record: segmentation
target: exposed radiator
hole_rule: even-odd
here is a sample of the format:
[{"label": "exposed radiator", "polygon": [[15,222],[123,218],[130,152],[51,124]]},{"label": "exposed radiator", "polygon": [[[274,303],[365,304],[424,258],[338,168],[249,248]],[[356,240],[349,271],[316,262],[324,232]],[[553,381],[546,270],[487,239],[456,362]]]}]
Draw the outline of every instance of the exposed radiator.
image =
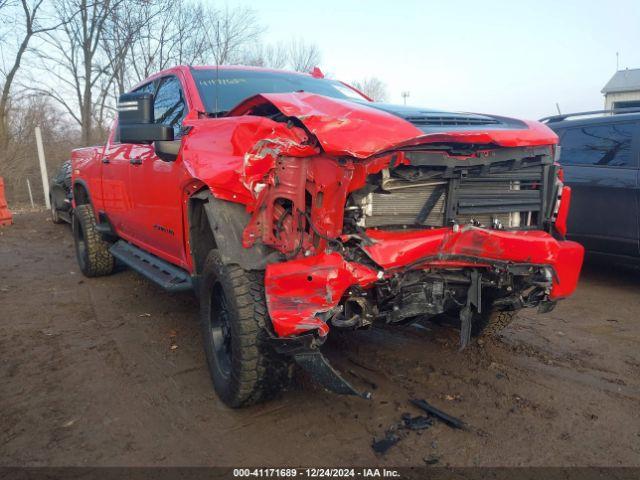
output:
[{"label": "exposed radiator", "polygon": [[[374,227],[407,225],[442,226],[448,223],[448,219],[454,220],[459,224],[475,223],[485,226],[500,225],[505,228],[516,228],[531,225],[542,204],[542,166],[514,171],[479,175],[472,175],[459,178],[419,183],[395,178],[387,179],[379,190],[365,195],[354,192],[353,199],[362,212],[359,225],[363,227]],[[433,207],[422,222],[418,221],[422,209],[430,200]]]},{"label": "exposed radiator", "polygon": [[[359,200],[359,206],[363,209],[364,215],[360,226],[367,227],[374,227],[390,225],[409,225],[414,224],[417,216],[425,203],[436,188],[438,184],[415,186],[407,182],[408,186],[399,188],[386,193],[371,193]],[[445,211],[445,199],[446,195],[442,193],[435,203],[434,207],[423,224],[429,226],[443,226]]]}]

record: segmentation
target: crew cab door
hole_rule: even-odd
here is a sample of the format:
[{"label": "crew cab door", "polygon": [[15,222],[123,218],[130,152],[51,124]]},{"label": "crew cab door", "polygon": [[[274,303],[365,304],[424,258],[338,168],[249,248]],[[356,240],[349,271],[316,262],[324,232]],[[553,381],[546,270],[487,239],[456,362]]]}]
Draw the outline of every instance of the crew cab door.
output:
[{"label": "crew cab door", "polygon": [[640,142],[638,127],[636,122],[614,120],[606,123],[588,124],[568,128],[560,133],[562,149],[561,160],[565,174],[565,181],[572,189],[572,198],[568,224],[568,233],[569,237],[583,244],[587,250],[618,255],[636,256],[639,252],[639,227],[638,218],[640,212],[638,190],[638,142]]},{"label": "crew cab door", "polygon": [[[129,153],[129,184],[128,188],[134,213],[131,217],[131,240],[143,248],[175,264],[185,265],[185,254],[183,232],[182,186],[187,177],[180,157],[174,161],[166,161],[159,158],[155,153],[153,144],[134,144]],[[187,112],[187,104],[184,94],[184,90],[178,77],[173,74],[162,78],[156,82],[154,101],[154,122],[174,127],[174,139],[180,139],[182,135],[182,121]]]},{"label": "crew cab door", "polygon": [[[101,171],[104,212],[119,236],[128,239],[134,230],[133,225],[135,221],[135,216],[133,210],[134,204],[130,189],[129,166],[132,152],[138,145],[120,142],[116,120],[112,129],[103,153]],[[138,88],[134,92],[149,93],[154,93],[154,84],[152,82]]]}]

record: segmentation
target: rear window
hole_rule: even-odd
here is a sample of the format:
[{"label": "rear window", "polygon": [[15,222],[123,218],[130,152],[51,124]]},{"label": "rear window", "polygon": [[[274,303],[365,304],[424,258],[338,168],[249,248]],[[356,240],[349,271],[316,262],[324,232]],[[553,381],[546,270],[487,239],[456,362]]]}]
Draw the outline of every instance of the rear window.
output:
[{"label": "rear window", "polygon": [[561,138],[562,153],[561,158],[561,163],[571,165],[614,166],[619,167],[630,167],[637,166],[632,154],[632,139],[637,127],[635,123],[616,123],[612,124],[567,128]]}]

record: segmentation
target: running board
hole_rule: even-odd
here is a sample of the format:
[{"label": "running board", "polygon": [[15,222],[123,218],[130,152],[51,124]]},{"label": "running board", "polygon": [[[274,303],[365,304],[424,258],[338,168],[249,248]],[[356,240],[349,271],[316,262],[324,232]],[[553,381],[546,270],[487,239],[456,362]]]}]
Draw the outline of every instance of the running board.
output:
[{"label": "running board", "polygon": [[187,291],[193,288],[192,280],[188,272],[165,261],[123,240],[118,240],[110,249],[111,254],[120,261],[166,290],[172,292]]}]

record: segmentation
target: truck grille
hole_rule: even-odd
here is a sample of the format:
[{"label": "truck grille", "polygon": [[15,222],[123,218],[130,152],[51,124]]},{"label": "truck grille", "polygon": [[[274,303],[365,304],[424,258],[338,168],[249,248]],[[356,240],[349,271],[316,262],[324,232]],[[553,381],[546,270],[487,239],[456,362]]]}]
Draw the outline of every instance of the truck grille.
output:
[{"label": "truck grille", "polygon": [[357,225],[363,227],[410,226],[418,225],[434,227],[454,224],[466,224],[471,223],[488,227],[509,228],[525,228],[539,225],[544,204],[544,180],[549,163],[538,161],[529,163],[499,162],[474,168],[461,169],[450,174],[451,178],[420,182],[395,177],[387,172],[378,189],[365,195],[354,192],[353,199],[356,206],[362,212]]}]

